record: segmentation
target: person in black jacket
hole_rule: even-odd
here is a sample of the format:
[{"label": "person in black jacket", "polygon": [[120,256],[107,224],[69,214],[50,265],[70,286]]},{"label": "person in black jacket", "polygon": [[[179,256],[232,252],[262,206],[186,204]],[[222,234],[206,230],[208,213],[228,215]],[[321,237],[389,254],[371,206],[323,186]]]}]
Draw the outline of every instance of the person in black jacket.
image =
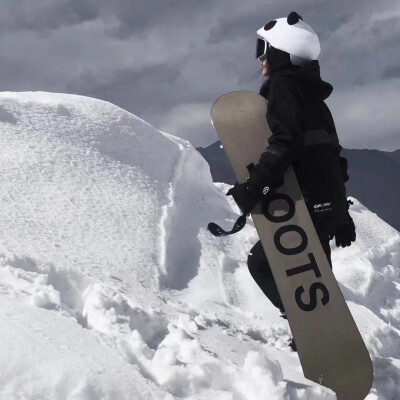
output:
[{"label": "person in black jacket", "polygon": [[[337,246],[345,247],[350,245],[356,238],[354,223],[348,211],[350,201],[347,201],[345,183],[348,179],[347,172],[347,160],[340,156],[341,148],[332,116],[324,101],[331,93],[334,87],[321,79],[319,61],[320,45],[317,35],[302,19],[296,12],[291,12],[287,18],[281,18],[271,21],[258,31],[257,52],[256,56],[261,63],[263,75],[270,77],[261,85],[260,94],[268,100],[267,121],[272,133],[268,146],[261,156],[258,163],[250,170],[247,182],[235,185],[228,193],[232,195],[244,214],[248,214],[260,200],[264,202],[282,184],[285,171],[289,165],[293,166],[305,201],[329,263],[332,269],[330,241],[335,236]],[[249,270],[254,279],[273,304],[281,310],[281,315],[285,317],[283,306],[264,251],[260,241],[251,250],[248,260]]]}]

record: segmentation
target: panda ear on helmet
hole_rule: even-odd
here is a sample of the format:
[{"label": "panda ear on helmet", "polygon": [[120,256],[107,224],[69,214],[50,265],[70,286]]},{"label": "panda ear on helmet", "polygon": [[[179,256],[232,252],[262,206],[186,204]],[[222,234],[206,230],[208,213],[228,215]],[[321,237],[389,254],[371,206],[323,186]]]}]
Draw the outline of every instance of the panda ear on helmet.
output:
[{"label": "panda ear on helmet", "polygon": [[299,20],[299,19],[303,20],[303,18],[298,14],[294,11],[290,13],[287,18],[287,22],[289,25],[293,25],[297,23]]},{"label": "panda ear on helmet", "polygon": [[273,28],[277,22],[276,20],[273,20],[269,22],[265,25],[264,24],[264,29],[265,31],[269,30]]}]

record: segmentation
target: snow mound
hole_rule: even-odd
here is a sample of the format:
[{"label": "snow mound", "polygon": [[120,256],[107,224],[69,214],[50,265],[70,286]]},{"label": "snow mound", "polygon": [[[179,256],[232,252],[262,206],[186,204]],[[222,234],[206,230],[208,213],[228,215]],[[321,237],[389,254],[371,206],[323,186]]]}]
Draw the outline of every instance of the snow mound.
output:
[{"label": "snow mound", "polygon": [[[45,93],[0,93],[0,186],[0,285],[1,321],[0,370],[6,378],[0,388],[0,398],[92,400],[97,399],[205,399],[228,400],[335,399],[333,392],[303,378],[297,355],[288,348],[290,329],[253,281],[246,266],[248,252],[258,239],[251,219],[242,231],[233,236],[217,240],[205,229],[210,220],[231,227],[238,214],[237,206],[225,194],[228,185],[213,184],[207,163],[187,141],[159,131],[143,120],[107,102],[80,96]],[[368,399],[391,399],[400,396],[400,234],[355,200],[350,211],[357,227],[357,242],[349,248],[337,249],[331,241],[334,270],[346,299],[372,356],[375,374],[374,385]]]}]

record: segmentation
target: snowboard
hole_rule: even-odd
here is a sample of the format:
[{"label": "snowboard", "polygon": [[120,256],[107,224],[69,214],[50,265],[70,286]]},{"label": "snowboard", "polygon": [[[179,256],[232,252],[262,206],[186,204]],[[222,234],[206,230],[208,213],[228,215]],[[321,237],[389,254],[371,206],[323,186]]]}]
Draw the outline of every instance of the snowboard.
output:
[{"label": "snowboard", "polygon": [[[253,210],[251,215],[276,282],[287,316],[305,377],[335,391],[338,400],[360,400],[366,397],[371,388],[373,373],[371,359],[357,327],[348,308],[322,247],[303,197],[292,166],[289,166],[284,176],[284,184],[276,190],[263,214],[259,203]],[[211,113],[212,122],[235,173],[239,183],[245,182],[249,176],[247,167],[251,163],[257,164],[261,153],[268,147],[268,138],[272,135],[266,119],[267,99],[253,92],[245,91],[237,91],[222,96],[214,102]]]}]

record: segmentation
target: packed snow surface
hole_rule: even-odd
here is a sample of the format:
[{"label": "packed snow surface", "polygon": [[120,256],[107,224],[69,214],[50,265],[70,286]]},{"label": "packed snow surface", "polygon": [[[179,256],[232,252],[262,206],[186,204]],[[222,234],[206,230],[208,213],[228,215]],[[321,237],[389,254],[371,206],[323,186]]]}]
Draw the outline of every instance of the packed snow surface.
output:
[{"label": "packed snow surface", "polygon": [[[207,222],[215,221],[226,227],[231,226],[238,215],[238,208],[225,194],[227,185],[213,183],[206,163],[189,142],[159,131],[141,119],[109,103],[89,98],[62,94],[5,92],[0,94],[0,349],[0,399],[137,400],[143,399],[282,400],[306,400],[336,399],[333,392],[304,378],[298,357],[288,346],[290,329],[251,278],[246,265],[248,252],[258,239],[252,221],[235,236],[217,239],[206,230]],[[400,234],[355,200],[351,212],[357,228],[357,241],[349,248],[338,248],[331,242],[334,272],[371,355],[374,366],[374,384],[367,400],[400,398]]]}]

